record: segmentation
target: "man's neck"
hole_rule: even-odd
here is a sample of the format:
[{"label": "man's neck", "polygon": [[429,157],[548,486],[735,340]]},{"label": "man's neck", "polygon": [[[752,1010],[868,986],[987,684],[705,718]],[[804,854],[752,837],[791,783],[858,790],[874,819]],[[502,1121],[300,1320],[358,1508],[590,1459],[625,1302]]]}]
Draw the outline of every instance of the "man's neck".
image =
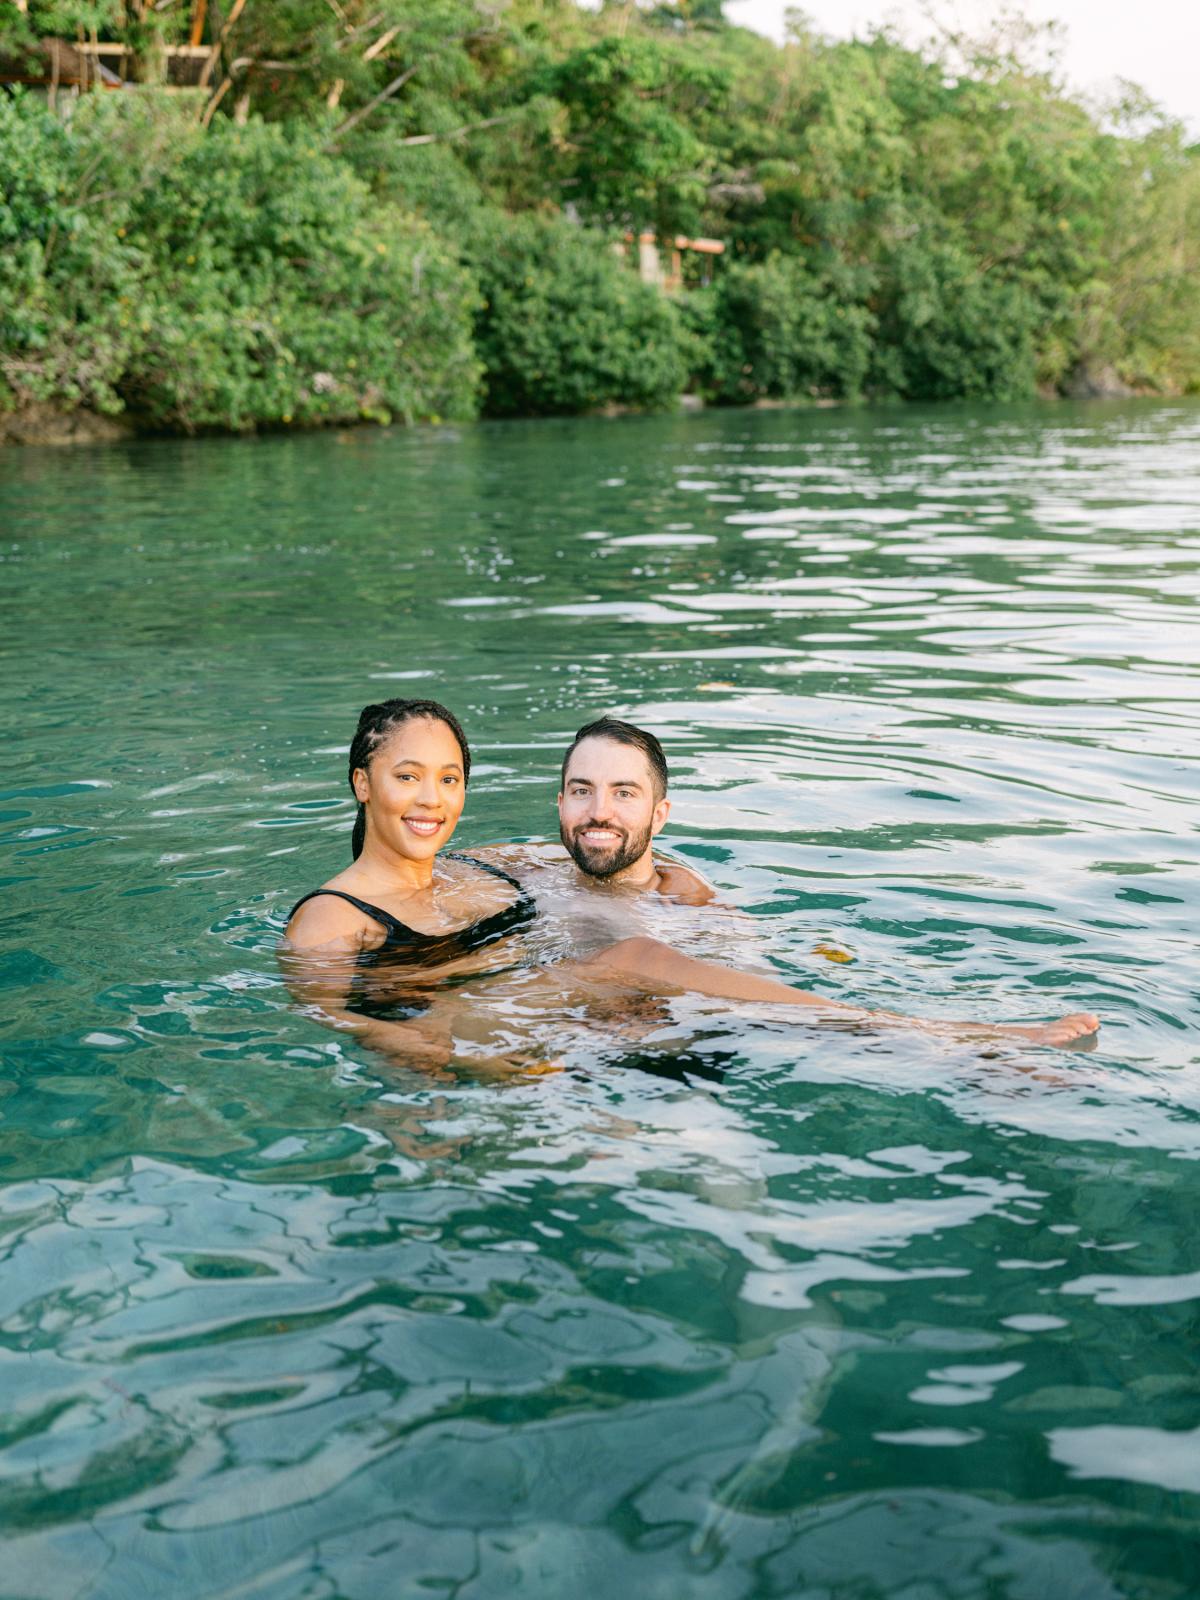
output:
[{"label": "man's neck", "polygon": [[585,872],[575,864],[575,871],[579,879],[592,888],[620,889],[625,892],[655,892],[660,887],[661,877],[654,862],[652,850],[648,849],[642,857],[619,872],[606,877],[600,877]]}]

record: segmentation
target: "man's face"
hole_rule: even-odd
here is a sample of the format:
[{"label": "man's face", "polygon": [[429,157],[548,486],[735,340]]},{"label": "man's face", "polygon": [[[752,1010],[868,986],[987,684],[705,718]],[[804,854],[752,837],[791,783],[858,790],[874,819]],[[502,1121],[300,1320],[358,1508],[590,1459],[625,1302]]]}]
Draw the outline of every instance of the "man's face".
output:
[{"label": "man's face", "polygon": [[609,878],[630,868],[648,854],[652,840],[665,823],[670,808],[668,799],[656,800],[651,770],[644,754],[636,747],[601,737],[586,739],[573,750],[558,802],[561,840],[581,870],[594,877]]}]

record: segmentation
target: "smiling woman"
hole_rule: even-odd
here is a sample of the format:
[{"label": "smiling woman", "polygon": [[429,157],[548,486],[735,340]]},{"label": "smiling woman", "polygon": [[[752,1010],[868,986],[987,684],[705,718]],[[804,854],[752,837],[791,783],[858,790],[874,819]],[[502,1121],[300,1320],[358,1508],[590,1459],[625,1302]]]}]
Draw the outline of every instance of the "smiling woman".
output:
[{"label": "smiling woman", "polygon": [[437,854],[450,839],[464,806],[471,761],[467,739],[456,717],[437,701],[391,700],[363,708],[349,754],[348,777],[359,806],[352,837],[353,864],[296,904],[285,933],[289,975],[299,998],[317,1006],[323,1017],[353,1028],[379,1049],[402,1049],[416,1059],[445,1059],[445,1048],[436,1046],[412,1020],[429,1008],[414,969],[438,974],[479,968],[475,956],[530,920],[534,905],[514,878],[495,865],[464,856]]}]

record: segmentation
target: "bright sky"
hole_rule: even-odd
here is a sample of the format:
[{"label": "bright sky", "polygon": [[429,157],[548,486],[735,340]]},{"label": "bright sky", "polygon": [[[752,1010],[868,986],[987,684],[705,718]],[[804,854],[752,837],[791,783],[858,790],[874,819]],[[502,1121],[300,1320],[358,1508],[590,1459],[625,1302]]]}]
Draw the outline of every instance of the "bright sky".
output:
[{"label": "bright sky", "polygon": [[[1196,0],[1023,0],[1017,9],[1032,21],[1056,20],[1065,26],[1059,67],[1072,88],[1099,95],[1112,93],[1117,77],[1134,81],[1188,125],[1192,137],[1200,140],[1200,3]],[[984,0],[822,0],[802,0],[799,7],[822,34],[846,38],[883,22],[897,22],[906,38],[919,40],[932,34],[927,15],[964,27],[967,32],[982,32],[1001,7]],[[728,19],[782,40],[788,0],[725,0]]]}]

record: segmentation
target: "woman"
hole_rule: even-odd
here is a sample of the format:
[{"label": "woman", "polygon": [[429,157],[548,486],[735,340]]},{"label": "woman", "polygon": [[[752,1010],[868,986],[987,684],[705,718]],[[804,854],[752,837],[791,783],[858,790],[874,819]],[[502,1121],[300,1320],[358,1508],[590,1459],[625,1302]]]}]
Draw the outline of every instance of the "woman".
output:
[{"label": "woman", "polygon": [[495,966],[495,947],[531,920],[535,906],[516,879],[493,864],[443,851],[463,810],[471,763],[468,741],[455,715],[437,701],[396,699],[364,707],[349,752],[348,780],[358,803],[350,866],[295,904],[288,920],[284,955],[292,988],[325,1017],[360,1034],[373,1046],[425,1060],[450,1058],[448,1027],[413,1024],[435,1004],[434,982]]},{"label": "woman", "polygon": [[[349,754],[349,782],[358,802],[350,866],[296,904],[288,922],[284,953],[293,989],[325,1019],[355,1031],[368,1045],[422,1065],[439,1065],[475,1053],[468,1039],[500,1039],[509,1062],[525,1048],[511,1004],[483,1006],[461,987],[463,979],[513,964],[519,953],[510,940],[535,916],[535,905],[516,878],[491,863],[439,850],[448,843],[464,806],[471,754],[458,719],[435,700],[392,700],[364,708]],[[695,993],[736,1001],[804,1006],[809,1021],[911,1028],[944,1036],[1061,1045],[1092,1035],[1099,1024],[1091,1014],[1077,1014],[1049,1024],[1026,1026],[929,1021],[849,1006],[764,977],[693,958],[651,938],[627,938],[585,961],[564,961],[520,973],[520,1015],[553,1022],[597,999],[604,1002],[612,1026],[612,1000],[625,1010],[633,996]]]},{"label": "woman", "polygon": [[451,837],[463,808],[472,760],[464,732],[454,715],[434,700],[393,700],[363,708],[349,755],[349,782],[359,804],[352,837],[352,865],[304,898],[291,911],[286,937],[295,949],[338,946],[357,955],[382,952],[426,966],[451,960],[491,943],[532,916],[533,906],[517,881],[495,865],[459,855],[445,855],[435,868],[435,858]]}]

